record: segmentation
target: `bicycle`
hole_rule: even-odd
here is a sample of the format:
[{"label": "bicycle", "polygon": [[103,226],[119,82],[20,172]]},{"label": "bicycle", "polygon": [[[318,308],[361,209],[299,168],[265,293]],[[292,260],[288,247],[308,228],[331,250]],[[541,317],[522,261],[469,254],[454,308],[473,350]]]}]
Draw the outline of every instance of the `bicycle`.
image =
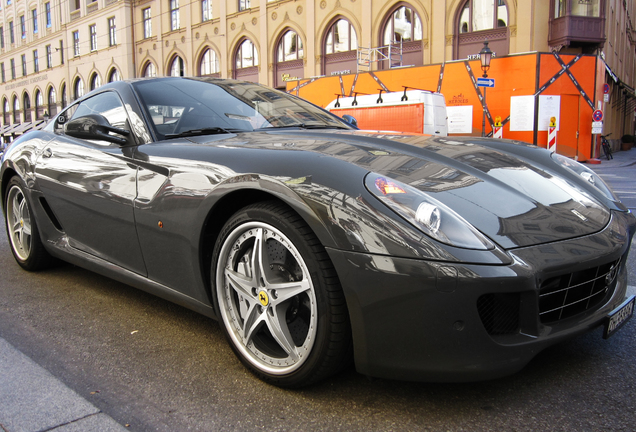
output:
[{"label": "bicycle", "polygon": [[607,137],[611,135],[611,133],[605,135],[601,135],[601,141],[603,152],[607,159],[608,160],[613,159],[612,151],[609,142],[606,138]]}]

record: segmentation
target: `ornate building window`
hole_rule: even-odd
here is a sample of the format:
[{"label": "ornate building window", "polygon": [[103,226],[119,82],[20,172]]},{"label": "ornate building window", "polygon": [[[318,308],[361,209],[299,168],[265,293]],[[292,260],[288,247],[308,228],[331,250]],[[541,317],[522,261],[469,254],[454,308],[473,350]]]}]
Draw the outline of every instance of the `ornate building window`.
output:
[{"label": "ornate building window", "polygon": [[408,4],[399,4],[389,15],[384,27],[383,45],[387,45],[402,42],[421,41],[423,36],[421,20],[416,12]]},{"label": "ornate building window", "polygon": [[90,51],[96,51],[97,49],[97,36],[96,25],[94,24],[89,26],[90,42]]},{"label": "ornate building window", "polygon": [[13,123],[21,123],[20,109],[20,105],[19,100],[17,96],[14,96],[13,101]]},{"label": "ornate building window", "polygon": [[384,61],[380,63],[380,68],[385,69],[391,67],[407,65],[419,66],[423,65],[423,49],[422,45],[423,33],[422,21],[416,11],[407,3],[400,2],[396,4],[389,12],[385,18],[383,28],[381,45],[385,46],[397,44],[401,46],[402,50],[401,55],[399,49],[393,49],[391,53],[386,49],[385,55],[390,56],[390,60]]},{"label": "ornate building window", "polygon": [[152,29],[151,12],[151,8],[149,7],[142,10],[143,17],[143,30],[144,38],[148,38],[152,36]]},{"label": "ornate building window", "polygon": [[76,100],[80,98],[84,95],[84,84],[81,78],[78,77],[75,81],[74,86],[74,100]]},{"label": "ornate building window", "polygon": [[185,76],[185,70],[184,63],[183,59],[179,56],[175,56],[171,64],[169,76]]},{"label": "ornate building window", "polygon": [[47,69],[52,67],[52,52],[51,45],[46,45],[46,53],[47,65]]},{"label": "ornate building window", "polygon": [[[569,15],[589,17],[600,17],[601,13],[600,0],[585,0],[583,1],[575,1],[571,2],[571,9]],[[568,7],[568,0],[554,0],[554,18],[559,18],[568,15],[567,5]]]},{"label": "ornate building window", "polygon": [[36,120],[39,120],[43,119],[45,109],[43,99],[42,92],[38,89],[35,94],[35,112]]},{"label": "ornate building window", "polygon": [[142,75],[144,77],[156,77],[157,75],[156,68],[153,62],[148,62],[146,66],[144,67]]},{"label": "ornate building window", "polygon": [[79,31],[74,31],[73,34],[73,50],[74,56],[79,56],[80,54],[80,48],[79,35]]},{"label": "ornate building window", "polygon": [[3,98],[3,118],[4,126],[11,124],[11,112],[9,102],[7,98]]},{"label": "ornate building window", "polygon": [[507,6],[503,0],[467,0],[461,10],[459,26],[459,32],[464,33],[495,29],[507,26],[508,16]]},{"label": "ornate building window", "polygon": [[46,23],[46,27],[49,28],[50,28],[52,24],[51,13],[51,6],[50,2],[46,2],[48,3],[45,3],[45,9]]},{"label": "ornate building window", "polygon": [[202,13],[202,21],[207,21],[212,19],[213,18],[212,9],[212,0],[203,0],[201,1]]},{"label": "ornate building window", "polygon": [[239,0],[239,11],[250,9],[251,5],[251,0]]},{"label": "ornate building window", "polygon": [[39,71],[39,61],[38,50],[36,49],[37,50],[33,50],[33,63],[34,73],[38,73]]},{"label": "ornate building window", "polygon": [[466,0],[458,10],[456,29],[456,36],[454,45],[455,53],[454,59],[477,58],[485,40],[489,40],[489,46],[496,56],[507,55],[509,51],[508,20],[508,8],[504,0]]},{"label": "ornate building window", "polygon": [[64,83],[61,88],[61,108],[63,109],[68,105],[67,92],[66,86]]},{"label": "ornate building window", "polygon": [[109,84],[111,82],[121,81],[122,79],[121,75],[117,68],[112,68],[108,76],[108,80]]},{"label": "ornate building window", "polygon": [[277,46],[275,58],[276,58],[274,76],[274,87],[282,89],[286,87],[285,81],[289,79],[304,78],[304,63],[303,65],[304,52],[303,41],[295,31],[288,29],[280,37]]},{"label": "ornate building window", "polygon": [[258,56],[258,52],[255,45],[248,39],[244,39],[238,46],[234,56],[234,63],[235,67],[234,72],[234,78],[254,82],[258,82],[258,67],[259,61]]},{"label": "ornate building window", "polygon": [[56,93],[54,87],[50,87],[48,93],[48,99],[47,97],[48,102],[47,107],[48,105],[48,112],[51,117],[57,114],[56,95]]},{"label": "ornate building window", "polygon": [[25,92],[23,96],[24,117],[24,121],[26,122],[30,122],[32,121],[31,112],[31,107],[29,94]]},{"label": "ornate building window", "polygon": [[350,22],[343,18],[336,18],[329,27],[324,36],[323,51],[325,55],[323,57],[323,75],[351,73],[357,71],[357,51],[358,45],[356,32]]},{"label": "ornate building window", "polygon": [[112,18],[108,18],[109,38],[109,46],[114,46],[117,44],[116,35],[116,28],[115,17],[110,17]]},{"label": "ornate building window", "polygon": [[98,73],[94,73],[91,78],[90,80],[90,84],[89,86],[91,91],[101,86],[101,79]]},{"label": "ornate building window", "polygon": [[325,46],[324,50],[325,54],[330,54],[349,51],[356,50],[358,46],[357,41],[357,35],[352,25],[345,19],[340,19],[332,24],[327,33],[325,41]]},{"label": "ornate building window", "polygon": [[180,27],[179,3],[179,0],[170,0],[170,4],[171,24],[171,30],[178,30]]},{"label": "ornate building window", "polygon": [[201,58],[199,72],[201,76],[206,75],[214,75],[218,76],[220,71],[219,60],[216,52],[212,49],[206,49]]}]

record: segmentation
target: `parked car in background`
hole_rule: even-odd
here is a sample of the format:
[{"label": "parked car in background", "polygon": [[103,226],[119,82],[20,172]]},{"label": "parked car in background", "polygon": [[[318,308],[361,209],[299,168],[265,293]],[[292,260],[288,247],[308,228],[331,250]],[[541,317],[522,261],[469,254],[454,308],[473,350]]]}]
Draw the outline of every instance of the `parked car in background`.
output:
[{"label": "parked car in background", "polygon": [[353,361],[361,374],[394,379],[433,381],[469,381],[499,377],[521,370],[541,349],[603,325],[608,337],[630,318],[635,297],[626,298],[626,259],[636,224],[635,219],[596,174],[576,162],[530,145],[504,140],[361,132],[328,112],[295,97],[257,84],[228,80],[169,77],[108,83],[71,104],[42,130],[31,132],[13,142],[3,156],[0,177],[7,233],[16,262],[28,271],[40,270],[58,258],[137,287],[218,320],[238,358],[257,376],[279,386],[296,387],[326,379]]}]

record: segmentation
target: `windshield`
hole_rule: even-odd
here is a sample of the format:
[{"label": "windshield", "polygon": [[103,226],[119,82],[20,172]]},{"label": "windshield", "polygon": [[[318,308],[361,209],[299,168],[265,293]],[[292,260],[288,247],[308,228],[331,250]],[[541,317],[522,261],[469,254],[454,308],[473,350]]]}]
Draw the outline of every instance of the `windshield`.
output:
[{"label": "windshield", "polygon": [[336,128],[351,129],[341,119],[297,97],[258,84],[229,80],[209,80],[181,78],[167,78],[134,82],[133,86],[148,114],[159,140],[196,134],[242,132],[271,128],[299,127],[306,128]]}]

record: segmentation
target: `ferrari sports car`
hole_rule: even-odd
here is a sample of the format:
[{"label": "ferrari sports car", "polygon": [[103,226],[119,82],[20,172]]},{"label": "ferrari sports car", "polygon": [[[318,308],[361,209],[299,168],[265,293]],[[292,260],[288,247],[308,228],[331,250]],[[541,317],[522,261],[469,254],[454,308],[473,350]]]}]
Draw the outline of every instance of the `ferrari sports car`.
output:
[{"label": "ferrari sports car", "polygon": [[627,298],[626,261],[636,219],[596,174],[575,161],[521,142],[471,137],[443,137],[357,130],[344,120],[298,98],[257,84],[230,80],[168,77],[117,82],[105,85],[69,105],[42,130],[30,132],[12,143],[3,155],[0,177],[7,233],[16,263],[31,272],[64,260],[154,294],[218,320],[238,358],[258,377],[277,386],[298,387],[322,380],[354,362],[357,371],[367,376],[416,381],[475,381],[503,376],[521,370],[541,349],[601,326],[607,338],[627,322],[633,313],[634,296]]}]

